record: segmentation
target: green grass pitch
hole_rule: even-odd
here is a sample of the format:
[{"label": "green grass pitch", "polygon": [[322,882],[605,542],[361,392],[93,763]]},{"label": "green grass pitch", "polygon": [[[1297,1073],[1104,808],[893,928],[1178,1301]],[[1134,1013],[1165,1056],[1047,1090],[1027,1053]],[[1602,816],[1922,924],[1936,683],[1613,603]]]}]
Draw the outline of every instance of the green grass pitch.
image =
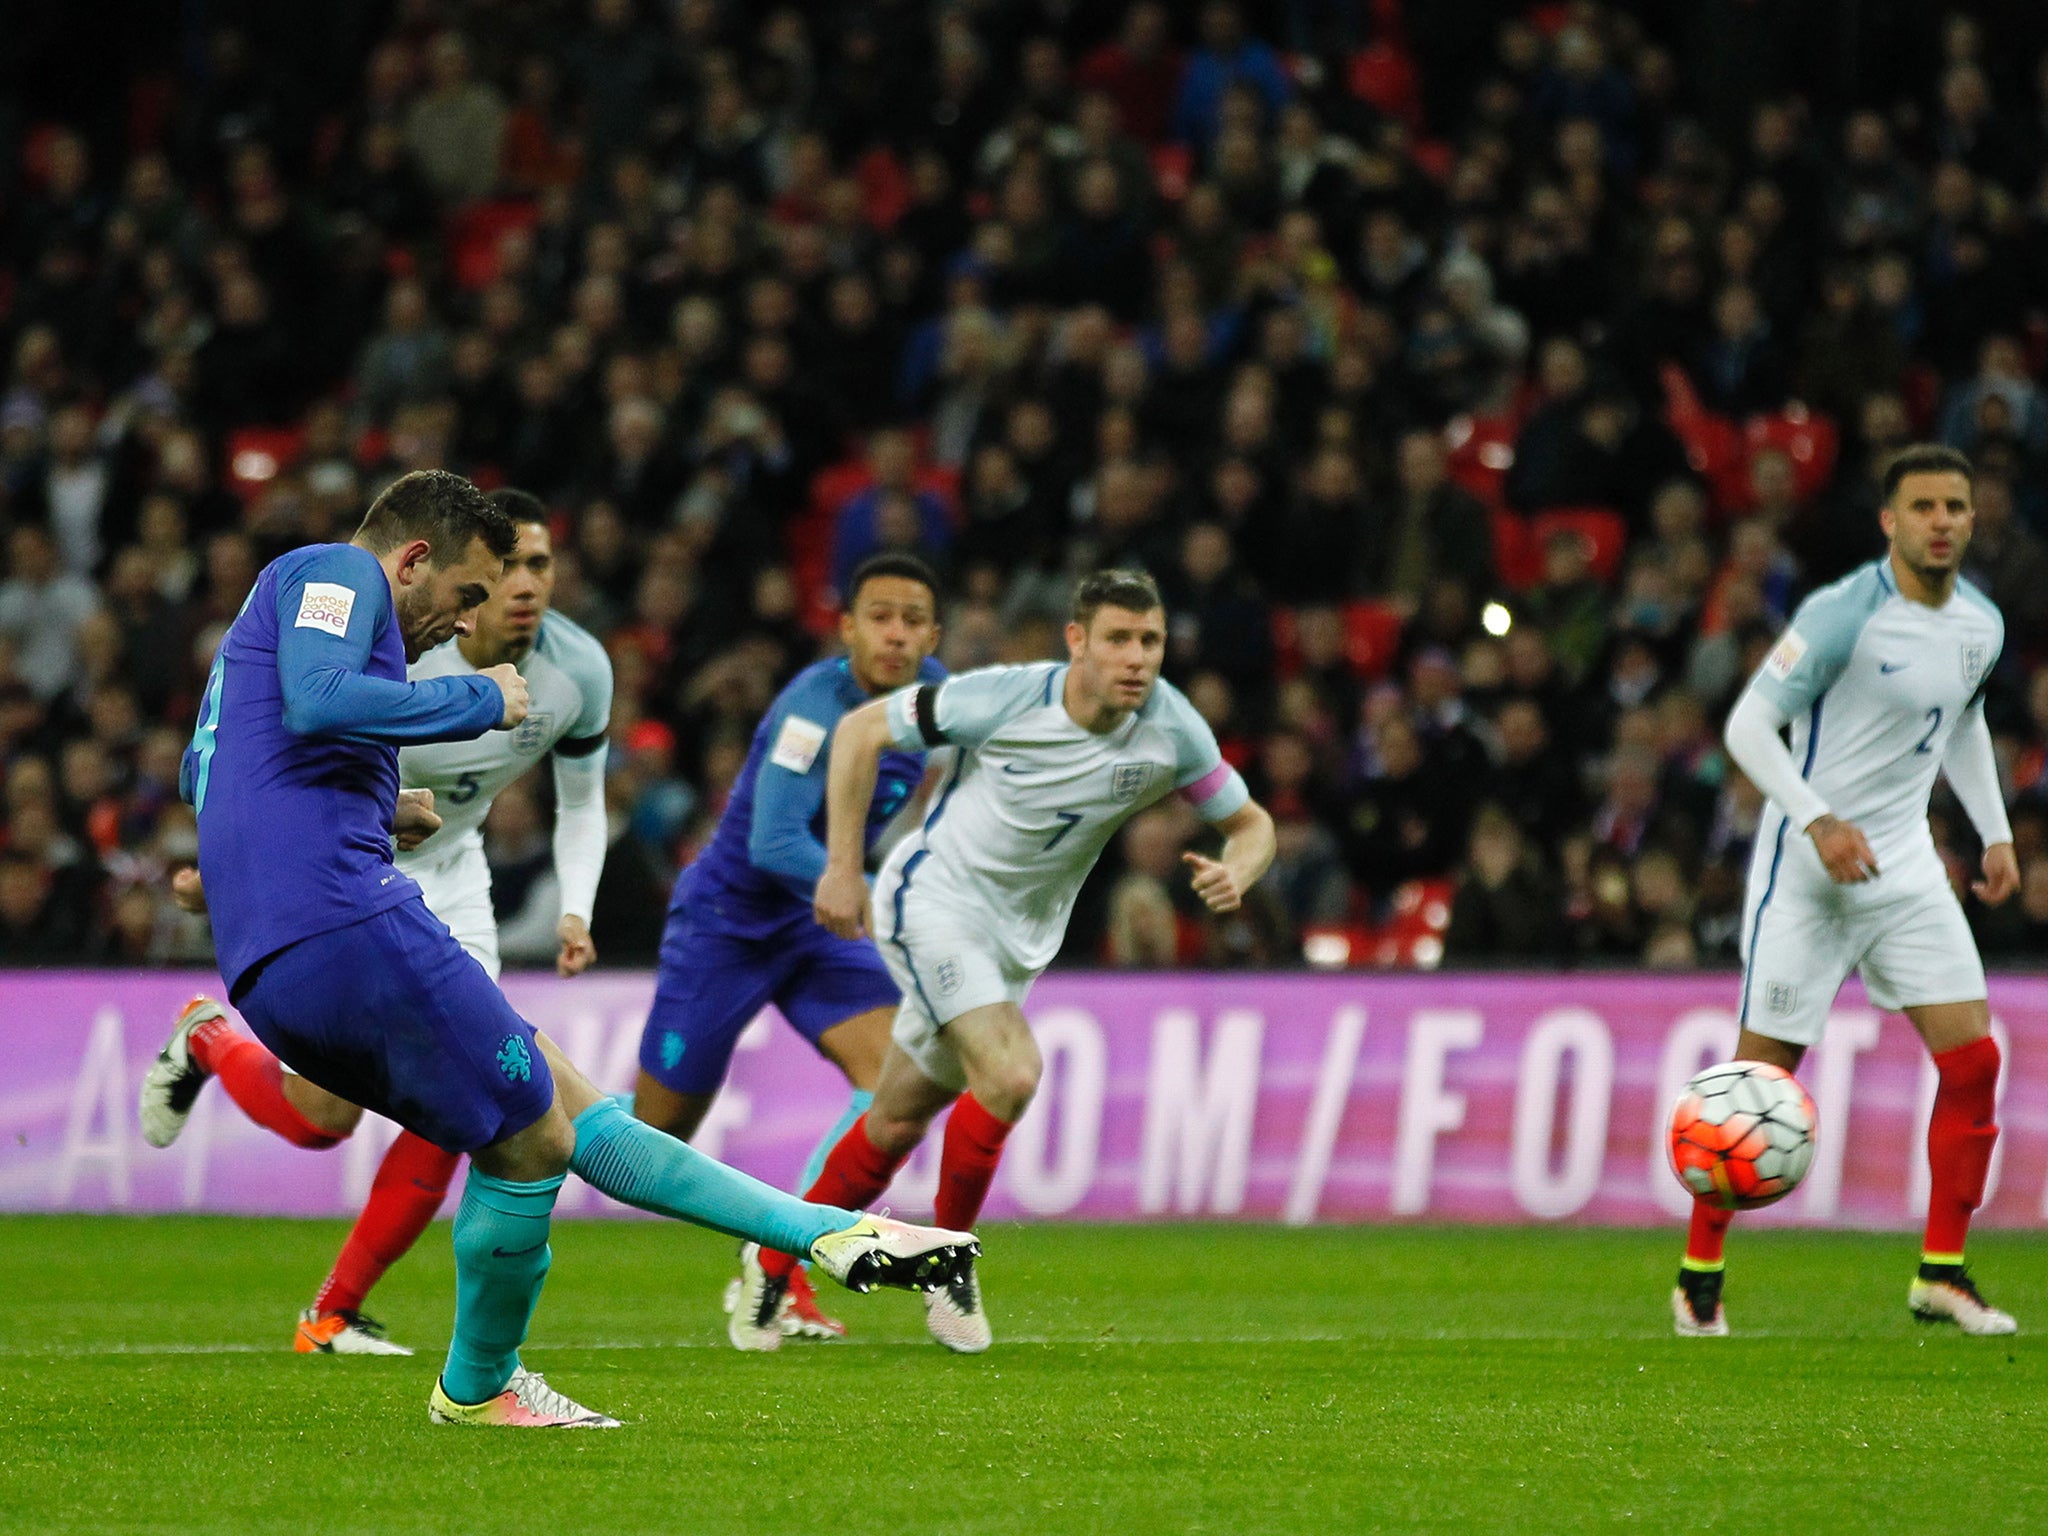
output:
[{"label": "green grass pitch", "polygon": [[[1915,1326],[1902,1305],[1914,1249],[1909,1237],[1739,1232],[1731,1246],[1731,1341],[1675,1340],[1665,1310],[1679,1237],[1671,1232],[1358,1228],[996,1226],[986,1231],[985,1287],[999,1343],[981,1359],[950,1358],[929,1342],[910,1296],[830,1297],[857,1337],[747,1358],[724,1348],[717,1298],[731,1265],[726,1241],[665,1224],[562,1223],[527,1359],[567,1391],[629,1421],[617,1434],[525,1435],[430,1427],[424,1406],[450,1317],[452,1262],[443,1225],[386,1282],[373,1307],[421,1356],[411,1360],[304,1359],[288,1352],[289,1327],[340,1238],[338,1224],[226,1219],[0,1218],[0,1531],[165,1533],[662,1532],[1179,1533],[1642,1529],[1648,1531],[2039,1529],[2048,1500],[2048,1351],[2032,1337],[1975,1341]],[[2048,1240],[1992,1235],[1971,1250],[1991,1296],[2048,1327]]]}]

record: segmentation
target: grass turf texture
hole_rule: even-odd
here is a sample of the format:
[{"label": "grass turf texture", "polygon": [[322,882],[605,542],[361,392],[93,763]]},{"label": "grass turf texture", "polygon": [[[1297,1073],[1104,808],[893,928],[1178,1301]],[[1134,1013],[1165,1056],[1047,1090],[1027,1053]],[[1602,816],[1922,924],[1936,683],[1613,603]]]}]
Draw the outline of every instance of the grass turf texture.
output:
[{"label": "grass turf texture", "polygon": [[[727,1350],[716,1299],[731,1270],[729,1243],[666,1225],[563,1222],[527,1361],[575,1396],[630,1421],[622,1432],[549,1436],[430,1427],[424,1409],[451,1313],[452,1262],[445,1225],[436,1227],[371,1302],[415,1360],[303,1358],[289,1352],[290,1326],[340,1239],[338,1224],[224,1219],[0,1218],[0,1530],[53,1532],[319,1532],[912,1530],[939,1533],[1610,1529],[1746,1531],[1796,1521],[1825,1530],[2037,1529],[2048,1497],[2048,1350],[2034,1339],[1972,1340],[1914,1325],[1903,1305],[1914,1249],[1906,1237],[1736,1232],[1728,1296],[1734,1340],[1676,1340],[1666,1299],[1681,1240],[1676,1232],[1191,1226],[989,1228],[984,1283],[999,1342],[987,1357],[951,1358],[925,1339],[918,1304],[900,1293],[825,1297],[857,1336],[845,1345],[788,1344],[774,1357]],[[2048,1240],[1992,1235],[1972,1243],[1973,1264],[2024,1325],[2048,1325]]]}]

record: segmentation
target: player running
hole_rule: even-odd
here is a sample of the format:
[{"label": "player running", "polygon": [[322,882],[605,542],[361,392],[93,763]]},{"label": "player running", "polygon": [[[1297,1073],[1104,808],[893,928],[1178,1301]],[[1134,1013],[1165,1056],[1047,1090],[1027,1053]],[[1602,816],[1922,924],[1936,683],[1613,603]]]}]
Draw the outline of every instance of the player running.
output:
[{"label": "player running", "polygon": [[619,1201],[803,1252],[848,1286],[945,1284],[974,1251],[973,1239],[804,1203],[721,1165],[641,1122],[596,1089],[512,1007],[390,860],[400,746],[517,729],[529,713],[527,683],[509,663],[469,674],[407,680],[405,664],[470,627],[516,545],[512,521],[461,476],[425,470],[404,476],[376,500],[351,544],[306,546],[267,565],[216,654],[180,783],[198,813],[201,871],[229,996],[262,1041],[312,1085],[388,1116],[441,1148],[473,1158],[453,1230],[458,1292],[450,1353],[428,1403],[433,1422],[485,1426],[614,1428],[618,1422],[575,1403],[522,1366],[518,1353],[548,1268],[550,1212],[568,1169]]},{"label": "player running", "polygon": [[[1273,827],[1186,698],[1159,677],[1166,632],[1161,598],[1149,575],[1111,569],[1081,582],[1067,629],[1068,663],[994,667],[902,690],[851,712],[837,727],[827,789],[827,862],[813,900],[819,922],[849,941],[867,927],[871,899],[863,877],[864,829],[880,762],[889,749],[956,748],[957,762],[930,817],[891,851],[872,893],[873,928],[903,997],[873,1103],[833,1148],[810,1196],[870,1200],[884,1188],[939,1112],[950,1105],[936,1201],[940,1221],[978,1216],[1006,1137],[1035,1094],[1043,1063],[1020,1004],[1061,943],[1076,895],[1106,843],[1132,814],[1177,789],[1226,837],[1219,860],[1188,853],[1195,889],[1213,911],[1233,911],[1274,857]],[[926,1297],[931,1335],[954,1352],[983,1352],[993,1337],[971,1264]],[[734,1339],[773,1332],[794,1257],[747,1248]]]},{"label": "player running", "polygon": [[[938,640],[935,576],[916,558],[889,553],[869,559],[854,572],[840,629],[847,655],[814,663],[789,683],[763,718],[711,842],[675,885],[662,941],[656,991],[643,1034],[635,1109],[638,1117],[680,1138],[692,1136],[722,1084],[739,1034],[768,1001],[845,1076],[854,1091],[852,1107],[821,1143],[800,1183],[811,1184],[827,1152],[871,1100],[900,998],[888,969],[870,942],[840,938],[815,924],[811,896],[826,865],[824,801],[832,732],[847,710],[915,681],[937,682],[945,672],[930,656]],[[842,1338],[845,1326],[822,1313],[801,1267],[791,1273],[777,1330],[732,1329],[739,1348],[774,1348],[783,1336]],[[925,765],[921,751],[885,752],[865,817],[864,845],[870,849],[919,788]],[[728,1311],[737,1303],[737,1284],[728,1292]]]},{"label": "player running", "polygon": [[[2017,866],[1981,696],[2001,651],[2005,628],[1996,607],[1958,573],[1973,529],[1970,461],[1946,447],[1904,449],[1886,468],[1881,519],[1889,554],[1808,597],[1730,714],[1725,735],[1732,757],[1771,802],[1757,835],[1746,899],[1739,1057],[1794,1069],[1821,1036],[1838,989],[1851,969],[1860,971],[1873,1003],[1905,1012],[1930,1050],[1939,1077],[1927,1142],[1932,1181],[1922,1260],[1907,1299],[1916,1318],[1956,1323],[1967,1334],[2012,1334],[2015,1319],[1986,1303],[1963,1265],[1969,1217],[1980,1202],[1998,1130],[1994,1118],[2000,1051],[1991,1034],[1983,967],[1931,835],[1926,812],[1937,771],[1944,772],[1985,846],[1976,895],[1993,905],[2018,888]],[[1698,1201],[1672,1303],[1677,1333],[1697,1337],[1729,1333],[1721,1302],[1724,1235],[1734,1213]],[[1790,751],[1778,733],[1791,725]]]},{"label": "player running", "polygon": [[[398,755],[402,789],[425,792],[413,813],[424,838],[403,840],[395,864],[418,883],[427,905],[494,980],[500,972],[498,937],[480,828],[497,792],[551,754],[557,805],[553,856],[562,893],[557,968],[565,976],[577,975],[596,960],[588,925],[608,839],[604,801],[605,740],[612,689],[610,660],[595,638],[550,607],[555,578],[551,537],[544,505],[523,491],[499,490],[488,497],[511,518],[518,538],[501,583],[476,614],[473,629],[425,654],[407,670],[409,679],[456,676],[512,664],[528,684],[530,709],[518,728],[463,741],[407,746]],[[261,1043],[235,1029],[216,1000],[200,996],[186,1007],[142,1094],[143,1131],[151,1145],[169,1146],[207,1075],[215,1076],[250,1118],[300,1147],[328,1148],[353,1134],[363,1112],[287,1072]],[[440,1209],[459,1158],[403,1130],[383,1157],[365,1206],[313,1303],[298,1319],[293,1344],[299,1353],[407,1355],[361,1307],[374,1284],[409,1250]],[[176,1075],[186,1095],[173,1107],[167,1081]],[[182,884],[180,898],[196,905],[196,881]],[[197,1071],[176,1071],[178,1058]]]}]

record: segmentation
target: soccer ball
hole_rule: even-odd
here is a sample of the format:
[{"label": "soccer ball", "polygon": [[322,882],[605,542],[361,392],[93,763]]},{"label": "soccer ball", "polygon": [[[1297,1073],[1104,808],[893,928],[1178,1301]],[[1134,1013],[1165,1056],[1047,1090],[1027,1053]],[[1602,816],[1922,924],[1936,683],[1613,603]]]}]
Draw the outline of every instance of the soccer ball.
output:
[{"label": "soccer ball", "polygon": [[1777,1066],[1755,1061],[1736,1061],[1707,1068],[1691,1078],[1672,1111],[1668,1146],[1674,1172],[1689,1192],[1725,1209],[1747,1210],[1766,1206],[1788,1195],[1804,1179],[1813,1158],[1817,1114],[1812,1100],[1792,1074]]}]

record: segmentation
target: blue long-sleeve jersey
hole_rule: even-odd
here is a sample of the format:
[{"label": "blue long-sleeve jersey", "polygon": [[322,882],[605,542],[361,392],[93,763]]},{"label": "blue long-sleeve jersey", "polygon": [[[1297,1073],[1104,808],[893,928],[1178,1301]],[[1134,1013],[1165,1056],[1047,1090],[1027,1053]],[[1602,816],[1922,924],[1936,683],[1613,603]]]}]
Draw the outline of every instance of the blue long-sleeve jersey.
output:
[{"label": "blue long-sleeve jersey", "polygon": [[[786,686],[761,721],[710,844],[677,883],[670,910],[688,906],[698,923],[745,937],[765,937],[796,921],[811,922],[814,885],[825,868],[825,795],[831,738],[841,716],[869,701],[843,657],[812,664]],[[884,752],[866,827],[870,846],[915,790],[923,774],[923,754],[893,750]],[[919,681],[936,682],[948,675],[940,664],[928,658],[920,668]]]},{"label": "blue long-sleeve jersey", "polygon": [[399,785],[398,746],[478,736],[500,723],[503,699],[493,683],[475,674],[410,682],[390,585],[375,555],[354,545],[301,547],[266,566],[218,648],[181,773],[181,792],[198,812],[199,856],[221,972],[231,992],[254,963],[299,940],[363,920],[418,894],[417,885],[393,866],[391,828]]}]

